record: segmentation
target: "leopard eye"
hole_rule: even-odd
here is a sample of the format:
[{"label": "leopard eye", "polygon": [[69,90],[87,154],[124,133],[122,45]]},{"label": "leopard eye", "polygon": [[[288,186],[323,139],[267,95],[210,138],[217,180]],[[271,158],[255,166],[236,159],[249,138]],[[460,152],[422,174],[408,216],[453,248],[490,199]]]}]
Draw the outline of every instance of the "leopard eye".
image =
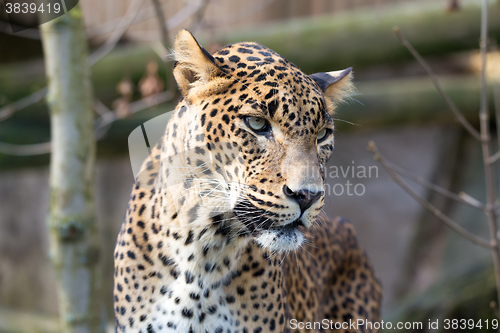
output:
[{"label": "leopard eye", "polygon": [[257,117],[249,116],[251,117],[246,117],[244,118],[245,122],[250,129],[257,133],[260,133],[268,131],[269,127],[269,123],[265,119]]},{"label": "leopard eye", "polygon": [[327,128],[324,128],[320,130],[317,135],[317,142],[319,143],[325,140],[329,135],[331,130]]}]

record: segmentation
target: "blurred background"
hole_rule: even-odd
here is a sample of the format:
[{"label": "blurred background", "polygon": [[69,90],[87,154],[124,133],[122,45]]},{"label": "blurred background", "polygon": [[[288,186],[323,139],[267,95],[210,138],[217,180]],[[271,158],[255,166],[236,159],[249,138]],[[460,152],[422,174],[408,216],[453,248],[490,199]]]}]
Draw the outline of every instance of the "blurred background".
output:
[{"label": "blurred background", "polygon": [[[324,209],[329,215],[341,215],[353,223],[384,287],[383,319],[393,321],[422,321],[460,318],[480,320],[496,317],[490,303],[497,298],[490,252],[471,243],[446,227],[395,184],[366,148],[368,141],[373,140],[388,160],[423,178],[456,192],[463,191],[477,200],[485,201],[485,186],[480,145],[462,129],[422,68],[394,36],[393,27],[398,26],[439,76],[444,88],[468,120],[477,127],[479,123],[480,69],[479,45],[481,0],[254,0],[159,0],[166,25],[164,30],[159,29],[157,13],[152,1],[128,0],[80,0],[90,52],[102,56],[91,68],[98,143],[97,147],[96,202],[102,253],[100,265],[104,275],[103,292],[110,323],[112,319],[112,296],[113,250],[117,233],[124,214],[133,179],[128,150],[128,134],[143,122],[173,109],[177,99],[171,77],[168,50],[177,31],[187,27],[210,53],[230,42],[256,41],[278,52],[309,74],[353,67],[358,93],[337,111],[336,151],[330,161],[327,177],[331,190]],[[48,256],[49,238],[46,223],[49,199],[49,164],[50,118],[44,98],[46,82],[42,45],[37,28],[13,33],[3,11],[0,20],[0,332],[57,332],[58,299],[54,272]],[[488,238],[488,225],[483,212],[439,195],[409,180],[410,187],[471,232]],[[500,39],[500,1],[490,1],[489,35],[491,48],[488,72],[490,111],[500,112],[500,57],[495,46]],[[492,120],[493,146],[497,148],[496,127]],[[356,171],[371,168],[371,172],[361,176]],[[348,182],[357,189],[348,193]]]}]

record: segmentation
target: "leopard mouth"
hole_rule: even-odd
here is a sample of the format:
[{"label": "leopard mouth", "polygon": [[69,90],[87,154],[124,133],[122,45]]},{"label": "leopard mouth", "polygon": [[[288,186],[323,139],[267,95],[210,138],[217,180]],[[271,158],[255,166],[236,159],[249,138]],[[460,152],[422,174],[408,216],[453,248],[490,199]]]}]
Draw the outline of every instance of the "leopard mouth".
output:
[{"label": "leopard mouth", "polygon": [[285,231],[295,229],[301,226],[304,226],[300,218],[299,218],[286,225],[278,226],[270,228],[268,229],[275,231]]},{"label": "leopard mouth", "polygon": [[257,207],[248,199],[238,201],[233,211],[238,219],[244,226],[244,234],[256,237],[271,237],[273,241],[290,239],[297,240],[302,237],[302,232],[299,228],[305,226],[302,220],[302,215],[284,225],[283,221],[279,221],[279,214],[270,212]]},{"label": "leopard mouth", "polygon": [[293,251],[299,249],[302,245],[304,241],[304,234],[298,228],[304,224],[298,219],[284,226],[272,227],[266,230],[261,230],[256,238],[257,243],[264,248],[274,252]]}]

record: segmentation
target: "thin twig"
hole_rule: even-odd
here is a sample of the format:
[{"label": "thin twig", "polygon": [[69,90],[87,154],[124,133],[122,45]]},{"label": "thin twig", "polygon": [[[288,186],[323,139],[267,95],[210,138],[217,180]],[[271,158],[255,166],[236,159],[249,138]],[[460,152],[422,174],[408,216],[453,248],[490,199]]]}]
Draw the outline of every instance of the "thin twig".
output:
[{"label": "thin twig", "polygon": [[16,112],[43,99],[47,93],[47,86],[41,89],[30,95],[20,99],[10,104],[0,108],[0,122],[12,116]]},{"label": "thin twig", "polygon": [[496,196],[496,182],[492,166],[489,162],[491,158],[491,153],[490,149],[491,139],[489,125],[488,96],[488,88],[486,74],[487,61],[488,23],[488,0],[482,0],[481,23],[481,31],[480,46],[482,62],[481,75],[481,102],[479,116],[480,122],[481,144],[483,156],[486,192],[486,198],[487,208],[485,211],[487,217],[490,230],[491,246],[497,291],[497,300],[500,304],[500,255],[497,236],[498,229],[497,224],[497,219],[495,206]]},{"label": "thin twig", "polygon": [[373,141],[370,141],[368,148],[374,155],[375,160],[379,161],[394,181],[406,192],[413,198],[420,203],[449,227],[467,239],[475,244],[488,249],[491,249],[492,247],[489,241],[473,234],[465,229],[443,213],[436,207],[421,197],[406,184],[391,167],[379,151],[376,145]]},{"label": "thin twig", "polygon": [[500,130],[500,78],[495,78],[495,80],[493,84],[493,92],[495,111],[496,122],[497,134],[497,138],[499,150],[500,148],[500,134],[499,136]]},{"label": "thin twig", "polygon": [[111,112],[102,102],[101,100],[97,99],[95,99],[93,105],[93,110],[101,116],[109,112]]},{"label": "thin twig", "polygon": [[[240,9],[236,12],[228,14],[223,17],[217,17],[217,21],[212,23],[210,26],[213,27],[222,27],[236,21],[238,21],[250,16],[262,10],[276,1],[274,0],[265,0],[263,3],[252,2],[245,7]],[[147,41],[155,41],[155,37],[151,35],[155,32],[152,30],[142,30],[140,31],[131,31],[129,35],[133,36],[134,40]],[[203,6],[203,2],[200,2],[196,10],[189,13],[190,14],[195,14],[196,16],[196,11],[201,9],[199,7]],[[170,23],[172,19],[168,19],[168,25],[169,30],[173,30],[175,26]],[[212,4],[216,1],[210,0]],[[193,27],[189,28],[193,30]],[[180,22],[175,24],[180,24]]]},{"label": "thin twig", "polygon": [[145,0],[134,0],[129,6],[125,15],[121,20],[119,26],[111,35],[104,44],[91,55],[88,58],[88,63],[90,67],[95,64],[107,54],[115,47],[126,31],[133,22],[140,8],[143,4]]},{"label": "thin twig", "polygon": [[210,0],[202,0],[201,6],[198,9],[194,14],[193,17],[191,27],[188,29],[193,33],[195,33],[202,25],[202,24],[206,11],[208,5]]},{"label": "thin twig", "polygon": [[[47,154],[51,152],[51,141],[48,142],[35,144],[21,145],[0,142],[0,153],[3,154],[17,156],[27,156]],[[129,105],[130,115],[149,108],[166,102],[172,99],[172,95],[168,92],[163,92],[158,94],[150,96],[130,104]],[[116,115],[116,111],[110,111],[105,113],[96,121],[95,128],[96,136],[98,141],[104,138],[106,132],[102,132],[105,128],[109,128],[111,124],[119,119]]]},{"label": "thin twig", "polygon": [[[243,8],[239,9],[237,12],[231,13],[222,17],[218,17],[217,22],[211,26],[222,27],[236,21],[238,21],[250,16],[262,10],[266,7],[272,4],[276,0],[266,0],[261,3],[253,2]],[[151,37],[154,31],[144,30],[146,31],[131,31],[129,35],[133,36],[134,40],[147,41],[155,41],[154,37]],[[177,20],[171,24],[173,18],[169,19],[167,25],[169,30],[171,30],[181,23]],[[200,10],[203,5],[203,1],[200,1],[194,11],[192,9],[189,13],[190,15],[195,14],[196,16],[196,12]],[[216,1],[210,0],[212,5]],[[189,28],[193,30],[193,27]]]},{"label": "thin twig", "polygon": [[[496,78],[494,82],[492,87],[494,100],[495,112],[496,121],[497,137],[498,145],[496,146],[500,149],[500,82],[500,78]],[[496,154],[500,154],[500,150],[499,150]],[[498,159],[500,156],[496,157]]]},{"label": "thin twig", "polygon": [[451,199],[478,209],[484,210],[486,206],[482,203],[478,201],[466,200],[461,196],[442,187],[432,183],[419,176],[416,175],[411,172],[400,167],[392,163],[388,162],[387,163],[392,170],[398,174],[404,177],[414,181],[419,184],[444,196]]},{"label": "thin twig", "polygon": [[107,34],[112,32],[118,29],[122,29],[125,24],[122,20],[133,17],[132,24],[138,23],[148,19],[154,16],[154,7],[148,7],[130,15],[124,15],[124,16],[109,20],[97,26],[87,28],[86,33],[88,38],[95,38],[101,35]]},{"label": "thin twig", "polygon": [[[133,102],[128,105],[130,114],[136,113],[149,108],[169,101],[173,98],[173,93],[166,91],[150,96],[149,96],[135,102]],[[108,125],[119,119],[116,115],[116,111],[110,111],[104,115],[99,118],[96,122],[96,126],[95,130],[98,131],[102,129]]]},{"label": "thin twig", "polygon": [[165,62],[174,60],[173,59],[172,54],[168,53],[171,52],[163,46],[163,43],[159,42],[155,42],[157,43],[153,43],[151,46],[153,50],[161,60]]},{"label": "thin twig", "polygon": [[[500,69],[494,70],[493,68],[492,79],[492,83],[493,97],[495,112],[496,123],[497,143],[498,143],[497,148],[500,148],[500,90]],[[498,49],[497,45],[495,41],[493,41],[494,45],[490,49],[492,55],[500,57],[500,53]],[[500,154],[500,149],[498,153]]]},{"label": "thin twig", "polygon": [[[489,158],[488,163],[493,164],[497,161],[500,160],[500,77],[494,75],[496,74],[493,69],[491,84],[493,93],[494,107],[495,111],[496,127],[497,139],[498,143],[497,147],[499,150],[495,153]],[[496,55],[500,56],[500,52],[499,52],[496,44],[493,40],[494,45],[490,46],[490,52],[492,55]],[[500,71],[498,71],[499,76],[500,75]]]},{"label": "thin twig", "polygon": [[496,162],[496,161],[500,159],[500,150],[498,151],[493,155],[491,156],[490,157],[487,162],[490,164],[492,164]]},{"label": "thin twig", "polygon": [[163,46],[167,49],[171,48],[170,47],[168,29],[166,20],[163,11],[160,1],[161,0],[151,0],[153,3],[153,7],[154,7],[157,18],[160,31],[161,39]]},{"label": "thin twig", "polygon": [[[161,5],[160,0],[152,0],[155,10],[160,31],[161,38],[161,42],[164,49],[169,50],[171,47],[169,39],[168,23],[166,21]],[[168,52],[168,51],[160,58],[164,61],[166,68],[166,76],[165,80],[166,84],[166,90],[174,93],[176,87],[173,75],[171,75],[173,67],[173,63],[168,61],[168,60],[165,56]]]},{"label": "thin twig", "polygon": [[51,152],[51,141],[48,142],[35,144],[23,145],[12,144],[0,142],[0,153],[8,155],[19,156],[32,156],[46,154]]},{"label": "thin twig", "polygon": [[[120,22],[117,27],[117,20],[113,20],[105,23],[97,27],[88,29],[87,34],[89,38],[93,38],[98,36],[104,34],[108,33],[116,29],[121,29],[124,23],[120,23],[122,19],[132,16],[136,16],[135,17],[132,22],[132,24],[140,22],[150,18],[155,15],[155,11],[153,6],[152,6],[137,13],[119,18]],[[189,4],[185,6],[171,17],[167,20],[166,25],[168,26],[168,30],[172,30],[178,26],[188,18],[195,13],[202,4],[200,0],[196,1],[192,1],[196,4]]]},{"label": "thin twig", "polygon": [[396,36],[400,41],[409,51],[420,64],[424,69],[426,71],[435,87],[446,102],[458,120],[471,135],[480,141],[481,139],[480,133],[475,129],[463,115],[459,110],[451,98],[442,87],[436,75],[432,69],[422,56],[415,49],[411,44],[403,35],[398,27],[394,27],[394,32]]},{"label": "thin twig", "polygon": [[497,121],[497,135],[498,147],[500,148],[500,135],[498,135],[500,131],[500,78],[495,78],[495,80],[493,84],[493,101],[495,104],[495,117]]},{"label": "thin twig", "polygon": [[486,206],[481,202],[475,198],[466,193],[462,191],[460,192],[459,193],[459,197],[463,199],[465,201],[472,204],[473,205],[480,206],[484,206],[483,212],[485,208],[486,210]]}]

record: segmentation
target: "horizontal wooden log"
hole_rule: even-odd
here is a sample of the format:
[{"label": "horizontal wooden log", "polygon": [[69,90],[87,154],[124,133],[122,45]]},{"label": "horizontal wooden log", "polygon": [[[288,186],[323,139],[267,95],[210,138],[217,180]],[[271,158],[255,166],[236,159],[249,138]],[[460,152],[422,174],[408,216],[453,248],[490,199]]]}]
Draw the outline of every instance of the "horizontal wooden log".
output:
[{"label": "horizontal wooden log", "polygon": [[[394,4],[377,8],[359,9],[330,16],[299,19],[251,28],[245,32],[231,32],[222,38],[222,44],[248,40],[259,42],[286,57],[300,67],[304,72],[309,73],[352,67],[356,70],[380,64],[392,64],[412,59],[410,53],[399,43],[393,32],[393,27],[397,25],[420,53],[425,56],[446,54],[479,47],[481,1],[473,0],[461,0],[462,8],[459,12],[450,13],[446,11],[446,3],[442,1],[423,1]],[[489,38],[500,40],[500,4],[492,1],[489,10]]]},{"label": "horizontal wooden log", "polygon": [[[431,122],[448,123],[454,121],[454,116],[445,102],[434,87],[428,77],[421,78],[375,81],[357,84],[358,93],[348,105],[343,105],[338,108],[337,118],[358,124],[364,127],[369,127],[427,123]],[[453,77],[441,77],[440,81],[445,90],[450,96],[454,102],[472,124],[478,124],[478,116],[480,89],[479,77],[473,76],[457,76]],[[344,129],[351,129],[356,128],[344,122],[337,121],[337,127]],[[493,108],[493,99],[491,95],[490,104]]]},{"label": "horizontal wooden log", "polygon": [[[454,117],[446,104],[427,77],[418,78],[363,82],[356,84],[359,94],[354,96],[352,101],[340,106],[335,117],[337,128],[342,131],[365,129],[382,126],[402,126],[410,124],[439,123],[443,124],[454,122]],[[173,110],[174,104],[167,104],[138,113],[129,118],[120,120],[113,124],[105,139],[98,144],[98,156],[109,156],[128,153],[127,139],[132,130],[144,122],[160,114]],[[469,121],[473,124],[477,124],[479,103],[479,78],[474,76],[441,77],[442,85]],[[14,143],[28,144],[50,139],[48,124],[21,117],[0,122],[0,141]],[[46,165],[49,159],[47,155],[22,157],[15,157],[0,154],[0,169],[19,167],[30,165]],[[491,106],[493,107],[492,97]]]}]

